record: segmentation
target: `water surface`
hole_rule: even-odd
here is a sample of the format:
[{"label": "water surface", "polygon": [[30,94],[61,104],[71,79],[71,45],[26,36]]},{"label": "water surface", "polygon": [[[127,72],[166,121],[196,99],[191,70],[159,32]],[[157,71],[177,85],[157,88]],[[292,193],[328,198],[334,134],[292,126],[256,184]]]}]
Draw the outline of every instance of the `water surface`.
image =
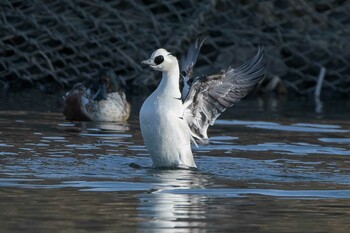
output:
[{"label": "water surface", "polygon": [[0,104],[0,220],[1,232],[217,232],[350,232],[350,141],[349,104],[345,102],[325,104],[321,112],[316,110],[313,104],[296,101],[252,99],[246,100],[224,113],[209,131],[211,144],[193,148],[198,170],[164,170],[152,169],[150,158],[141,138],[137,117],[140,99],[134,100],[132,116],[128,123],[66,122],[60,113],[56,97],[37,96],[32,102],[28,98],[19,104],[14,96]]}]

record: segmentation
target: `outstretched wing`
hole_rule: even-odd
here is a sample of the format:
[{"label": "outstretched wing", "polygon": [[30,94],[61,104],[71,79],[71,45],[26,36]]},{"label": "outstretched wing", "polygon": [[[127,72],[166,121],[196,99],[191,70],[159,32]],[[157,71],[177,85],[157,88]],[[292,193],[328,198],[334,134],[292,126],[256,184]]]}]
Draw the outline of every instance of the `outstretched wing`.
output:
[{"label": "outstretched wing", "polygon": [[259,48],[259,49],[256,55],[246,63],[235,69],[230,68],[226,71],[222,71],[217,74],[209,76],[202,76],[195,79],[184,102],[184,118],[190,127],[192,136],[197,142],[204,143],[208,143],[207,128],[208,130],[209,125],[213,125],[218,116],[229,107],[230,107],[248,94],[251,90],[264,76],[266,64],[264,57],[264,50]]},{"label": "outstretched wing", "polygon": [[201,35],[197,37],[196,41],[192,44],[190,46],[186,56],[181,58],[181,62],[180,69],[181,72],[180,77],[180,90],[182,98],[183,102],[184,101],[190,89],[190,87],[193,81],[192,77],[193,73],[193,67],[195,64],[197,60],[199,52],[204,42],[207,38],[207,36]]}]

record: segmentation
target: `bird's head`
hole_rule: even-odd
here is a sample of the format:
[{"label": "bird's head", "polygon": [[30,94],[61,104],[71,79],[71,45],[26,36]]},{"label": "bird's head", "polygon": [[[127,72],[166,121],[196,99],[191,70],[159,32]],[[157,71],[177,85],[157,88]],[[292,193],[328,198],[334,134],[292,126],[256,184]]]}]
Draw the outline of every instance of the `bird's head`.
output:
[{"label": "bird's head", "polygon": [[160,48],[153,52],[150,58],[147,60],[142,61],[141,63],[144,64],[148,65],[155,70],[160,71],[169,71],[173,67],[178,65],[178,61],[176,57],[171,54],[171,53],[164,49]]},{"label": "bird's head", "polygon": [[100,86],[104,86],[106,89],[108,94],[109,93],[117,92],[119,88],[119,85],[117,77],[113,69],[102,69],[99,73],[100,78],[99,83]]}]

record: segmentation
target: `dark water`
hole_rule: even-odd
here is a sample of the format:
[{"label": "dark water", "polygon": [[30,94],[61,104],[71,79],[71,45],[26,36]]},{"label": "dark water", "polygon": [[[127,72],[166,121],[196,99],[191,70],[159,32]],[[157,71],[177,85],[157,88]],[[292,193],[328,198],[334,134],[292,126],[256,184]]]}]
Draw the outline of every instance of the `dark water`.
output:
[{"label": "dark water", "polygon": [[350,232],[350,108],[348,102],[337,102],[325,104],[321,110],[303,100],[286,101],[266,100],[258,98],[244,101],[225,113],[209,131],[211,144],[193,149],[199,170],[158,170],[150,168],[151,162],[141,139],[137,117],[140,99],[134,100],[133,115],[127,124],[85,122],[81,123],[65,122],[59,111],[56,96],[14,96],[1,99],[0,129],[0,232]]}]

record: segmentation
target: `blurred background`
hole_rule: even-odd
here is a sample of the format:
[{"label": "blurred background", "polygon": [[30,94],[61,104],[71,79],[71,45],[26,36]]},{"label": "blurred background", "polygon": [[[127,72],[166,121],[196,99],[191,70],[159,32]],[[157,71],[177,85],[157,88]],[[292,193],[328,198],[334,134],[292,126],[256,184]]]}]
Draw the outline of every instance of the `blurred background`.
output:
[{"label": "blurred background", "polygon": [[140,61],[149,57],[156,48],[163,47],[180,57],[185,54],[190,43],[201,32],[210,36],[206,42],[200,55],[196,70],[196,74],[209,74],[231,66],[238,66],[254,55],[259,45],[265,46],[269,64],[266,80],[259,87],[259,91],[280,94],[291,93],[304,96],[313,96],[319,79],[325,98],[336,96],[348,98],[350,94],[350,2],[345,0],[323,0],[315,1],[293,0],[271,0],[267,1],[243,0],[236,1],[224,0],[198,1],[194,0],[184,1],[179,0],[163,1],[141,0],[115,1],[79,0],[75,1],[41,0],[24,1],[20,0],[1,0],[0,8],[0,90],[13,91],[34,88],[50,93],[60,89],[67,89],[79,81],[94,78],[99,70],[106,67],[112,67],[117,74],[127,81],[129,89],[136,90],[153,87],[159,82],[160,74],[142,67]]}]

